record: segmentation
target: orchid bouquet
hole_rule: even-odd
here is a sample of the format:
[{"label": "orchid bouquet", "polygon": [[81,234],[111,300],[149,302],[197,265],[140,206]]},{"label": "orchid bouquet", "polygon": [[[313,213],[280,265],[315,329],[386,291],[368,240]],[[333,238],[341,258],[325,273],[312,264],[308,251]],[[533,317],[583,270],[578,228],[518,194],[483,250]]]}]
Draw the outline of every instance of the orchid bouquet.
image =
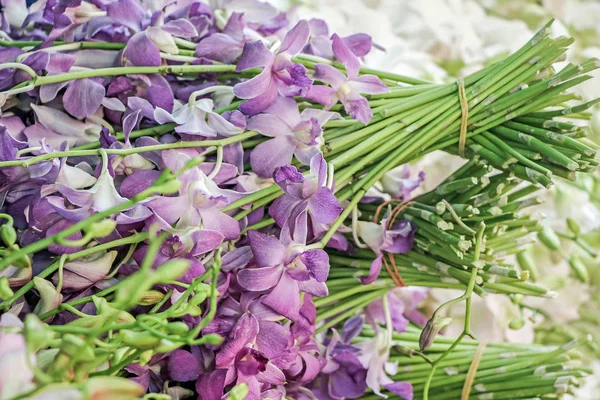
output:
[{"label": "orchid bouquet", "polygon": [[[549,37],[548,24],[517,52],[455,82],[439,84],[367,68],[360,61],[376,47],[367,34],[332,35],[322,19],[303,20],[258,0],[168,2],[51,0],[37,2],[27,8],[21,0],[3,1],[0,73],[0,239],[0,399],[108,398],[113,399],[332,399],[397,396],[404,399],[522,399],[570,392],[588,372],[573,349],[589,340],[585,336],[561,347],[477,344],[470,328],[472,296],[504,295],[524,309],[523,297],[556,295],[531,280],[536,272],[523,251],[536,238],[551,248],[559,247],[554,232],[546,230],[525,210],[539,201],[532,195],[558,179],[574,180],[597,167],[595,148],[585,138],[588,129],[564,119],[584,112],[596,102],[571,104],[578,97],[566,90],[590,78],[586,73],[600,66],[595,59],[554,69],[573,40]],[[468,161],[434,190],[416,195],[426,174],[412,175],[409,164],[435,150],[461,155]],[[456,340],[438,335],[450,321],[441,311],[465,301],[465,330]],[[425,304],[428,288],[460,289],[465,293],[430,313]],[[578,246],[594,251],[574,234]]]}]

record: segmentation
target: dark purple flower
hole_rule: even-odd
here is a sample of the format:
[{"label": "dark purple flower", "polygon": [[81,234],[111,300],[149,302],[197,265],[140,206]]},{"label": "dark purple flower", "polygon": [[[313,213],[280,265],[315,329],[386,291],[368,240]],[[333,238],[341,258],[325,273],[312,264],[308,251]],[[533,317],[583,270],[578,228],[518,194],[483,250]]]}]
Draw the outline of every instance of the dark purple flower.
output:
[{"label": "dark purple flower", "polygon": [[248,121],[248,129],[255,130],[272,139],[258,145],[251,154],[251,168],[261,177],[271,177],[274,170],[278,167],[290,164],[293,154],[303,164],[308,165],[313,156],[320,152],[320,148],[323,144],[322,127],[330,118],[339,117],[339,114],[316,109],[307,108],[300,113],[294,99],[287,97],[278,97],[274,103],[261,114],[251,117]]},{"label": "dark purple flower", "polygon": [[336,34],[332,35],[333,42],[333,52],[337,60],[346,66],[347,78],[339,70],[330,65],[324,64],[316,64],[314,78],[332,86],[314,85],[308,90],[304,97],[330,107],[341,101],[348,115],[357,120],[366,124],[372,119],[373,114],[366,99],[360,94],[371,94],[384,93],[389,90],[378,77],[371,75],[359,75],[360,61],[344,41]]},{"label": "dark purple flower", "polygon": [[249,399],[259,399],[263,384],[278,385],[285,383],[285,374],[270,360],[257,343],[257,338],[261,329],[259,322],[251,313],[244,313],[232,330],[228,339],[215,357],[215,363],[217,370],[224,369],[228,371],[224,382],[226,386],[234,381],[238,384],[247,383],[249,390]]},{"label": "dark purple flower", "polygon": [[176,382],[186,382],[198,379],[198,378],[202,372],[202,368],[196,357],[186,350],[179,349],[170,353],[167,364],[167,368],[170,379]]},{"label": "dark purple flower", "polygon": [[327,288],[324,282],[327,278],[329,269],[329,259],[327,254],[322,250],[317,249],[302,251],[302,247],[292,244],[287,247],[276,238],[256,231],[249,231],[248,236],[257,267],[258,268],[246,268],[239,271],[237,278],[240,285],[246,290],[258,292],[270,290],[262,302],[284,316],[292,320],[297,320],[300,315],[301,302],[300,291],[316,296],[322,296],[327,295]]},{"label": "dark purple flower", "polygon": [[270,52],[260,40],[246,43],[236,69],[238,72],[257,67],[264,67],[263,71],[255,77],[247,81],[237,84],[234,88],[234,93],[238,98],[250,99],[240,105],[240,110],[248,115],[254,115],[260,113],[273,104],[278,94],[285,96],[295,96],[312,86],[312,80],[306,76],[306,68],[300,64],[293,63],[290,58],[300,52],[305,45],[309,34],[309,26],[305,20],[301,20],[295,27],[290,30],[282,41],[280,49],[276,53]]},{"label": "dark purple flower", "polygon": [[269,209],[269,213],[282,229],[282,237],[298,243],[305,243],[308,237],[309,229],[309,223],[314,237],[325,230],[323,225],[332,224],[340,214],[342,209],[337,199],[333,194],[331,189],[326,186],[327,170],[326,162],[321,154],[317,154],[310,161],[310,174],[303,176],[294,166],[282,166],[275,173],[275,180],[284,191],[285,195],[281,196],[273,202]]}]

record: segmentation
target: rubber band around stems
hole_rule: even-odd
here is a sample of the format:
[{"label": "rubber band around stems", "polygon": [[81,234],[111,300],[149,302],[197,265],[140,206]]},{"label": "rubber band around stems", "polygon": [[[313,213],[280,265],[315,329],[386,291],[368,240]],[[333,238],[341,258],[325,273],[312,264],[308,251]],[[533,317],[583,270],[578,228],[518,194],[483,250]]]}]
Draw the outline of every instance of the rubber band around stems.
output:
[{"label": "rubber band around stems", "polygon": [[464,79],[460,76],[456,81],[458,87],[458,91],[461,109],[461,120],[459,138],[459,144],[458,151],[460,156],[464,158],[464,154],[466,142],[467,134],[467,129],[469,109],[468,100],[466,94],[464,83]]},{"label": "rubber band around stems", "polygon": [[469,400],[469,397],[474,380],[481,360],[483,356],[487,343],[486,341],[481,341],[476,349],[473,359],[469,367],[461,395],[461,400]]}]

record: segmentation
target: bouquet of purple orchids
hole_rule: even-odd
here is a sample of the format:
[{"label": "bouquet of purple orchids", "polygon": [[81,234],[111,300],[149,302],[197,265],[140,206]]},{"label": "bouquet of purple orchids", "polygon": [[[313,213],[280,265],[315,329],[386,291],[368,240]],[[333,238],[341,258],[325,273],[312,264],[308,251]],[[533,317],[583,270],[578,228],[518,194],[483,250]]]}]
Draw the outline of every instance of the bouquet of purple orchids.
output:
[{"label": "bouquet of purple orchids", "polygon": [[[324,20],[301,20],[258,0],[156,2],[132,0],[45,0],[26,7],[23,0],[5,0],[0,45],[0,399],[325,399],[396,397],[404,399],[527,399],[571,391],[588,372],[572,349],[587,342],[585,337],[560,347],[500,343],[478,344],[470,328],[471,296],[505,295],[520,305],[523,297],[555,295],[533,281],[535,268],[523,252],[537,235],[545,245],[558,247],[556,236],[524,211],[538,202],[535,192],[551,185],[553,179],[571,179],[596,168],[595,150],[585,138],[587,129],[563,119],[595,104],[568,104],[577,97],[566,90],[590,78],[585,74],[599,66],[596,60],[554,69],[573,40],[549,37],[548,24],[516,53],[454,82],[439,84],[363,67],[360,60],[376,47],[366,33],[343,37],[330,33]],[[431,192],[417,195],[424,173],[413,174],[408,164],[435,150],[461,155],[468,161]],[[464,301],[466,309],[464,332],[456,340],[439,334],[450,321],[440,311]],[[440,306],[433,314],[424,304],[428,288],[460,289],[465,294]]]}]

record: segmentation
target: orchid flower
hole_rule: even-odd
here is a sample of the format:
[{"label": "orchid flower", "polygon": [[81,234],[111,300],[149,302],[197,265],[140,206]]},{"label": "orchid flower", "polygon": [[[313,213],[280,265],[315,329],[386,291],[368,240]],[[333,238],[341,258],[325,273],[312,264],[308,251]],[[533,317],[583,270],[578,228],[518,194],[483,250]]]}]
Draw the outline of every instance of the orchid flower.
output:
[{"label": "orchid flower", "polygon": [[322,296],[327,295],[327,288],[324,283],[327,277],[329,269],[329,257],[323,250],[315,249],[302,251],[302,247],[292,244],[287,247],[273,236],[266,235],[256,231],[249,231],[248,236],[257,267],[258,268],[246,268],[239,271],[237,278],[240,285],[247,290],[257,292],[271,290],[261,302],[291,320],[298,319],[301,306],[300,291],[316,296]]},{"label": "orchid flower", "polygon": [[379,224],[367,221],[358,221],[358,232],[360,236],[365,242],[365,244],[375,252],[376,256],[370,267],[369,276],[360,278],[363,284],[368,284],[373,282],[378,278],[383,262],[383,251],[395,254],[410,252],[413,246],[415,229],[410,221],[406,220],[402,220],[395,222],[391,229],[387,229],[388,220],[384,218]]},{"label": "orchid flower", "polygon": [[248,100],[240,105],[240,110],[249,116],[257,114],[265,110],[274,103],[278,95],[287,96],[296,96],[311,86],[313,81],[306,74],[306,68],[300,64],[293,63],[290,58],[300,52],[307,42],[309,31],[309,26],[305,20],[301,20],[298,24],[287,33],[278,51],[274,53],[266,48],[262,41],[247,42],[236,67],[238,72],[257,67],[263,67],[263,71],[255,77],[247,81],[239,83],[234,87],[234,92],[237,97]]},{"label": "orchid flower", "polygon": [[273,138],[258,145],[251,154],[251,167],[260,177],[271,177],[275,168],[290,164],[293,155],[303,164],[308,165],[313,156],[320,152],[320,149],[324,142],[322,135],[323,130],[322,126],[330,119],[340,117],[337,113],[308,108],[300,113],[294,99],[287,97],[278,97],[272,105],[266,109],[263,113],[250,118],[248,122],[248,129],[256,130],[264,135]]},{"label": "orchid flower", "polygon": [[282,229],[282,237],[299,243],[306,242],[309,234],[309,220],[313,236],[323,231],[323,226],[332,223],[340,214],[342,209],[337,199],[333,194],[331,189],[325,186],[327,175],[327,165],[321,153],[314,155],[310,162],[310,173],[304,176],[293,166],[282,166],[274,174],[275,180],[283,190],[285,194],[274,201],[269,209],[269,213]]},{"label": "orchid flower", "polygon": [[374,115],[366,99],[360,94],[371,94],[384,93],[389,90],[378,77],[371,75],[358,75],[360,67],[360,61],[340,36],[334,33],[332,47],[335,58],[345,66],[347,77],[342,74],[339,70],[328,64],[315,64],[315,70],[314,79],[331,85],[331,87],[320,85],[314,85],[308,89],[305,95],[307,99],[315,101],[329,108],[341,101],[346,112],[353,118],[365,124],[369,123]]}]

